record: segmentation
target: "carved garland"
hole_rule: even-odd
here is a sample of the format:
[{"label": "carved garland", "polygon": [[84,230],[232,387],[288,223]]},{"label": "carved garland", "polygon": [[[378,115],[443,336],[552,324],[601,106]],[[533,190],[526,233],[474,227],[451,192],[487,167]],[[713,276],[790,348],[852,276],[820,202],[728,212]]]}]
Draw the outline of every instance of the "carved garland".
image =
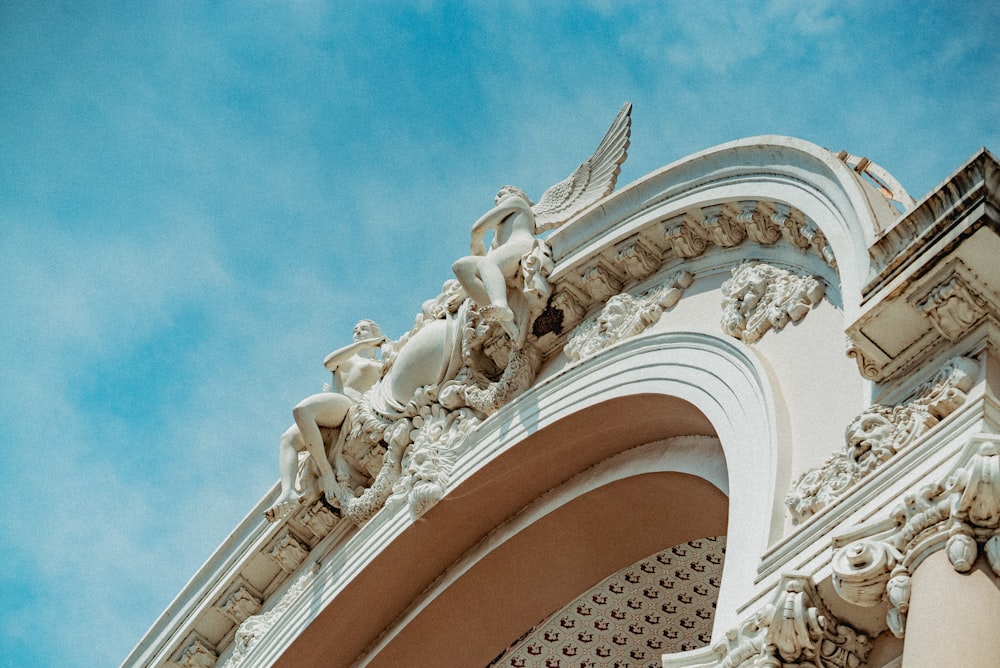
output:
[{"label": "carved garland", "polygon": [[923,486],[917,493],[907,495],[890,516],[891,528],[881,536],[856,540],[836,550],[832,562],[834,588],[843,599],[859,606],[873,607],[884,601],[888,601],[887,625],[897,637],[904,637],[911,586],[911,575],[921,561],[934,551],[944,548],[955,570],[962,573],[971,570],[981,548],[992,570],[1000,576],[1000,435],[980,434],[970,441],[961,465],[944,481]]}]

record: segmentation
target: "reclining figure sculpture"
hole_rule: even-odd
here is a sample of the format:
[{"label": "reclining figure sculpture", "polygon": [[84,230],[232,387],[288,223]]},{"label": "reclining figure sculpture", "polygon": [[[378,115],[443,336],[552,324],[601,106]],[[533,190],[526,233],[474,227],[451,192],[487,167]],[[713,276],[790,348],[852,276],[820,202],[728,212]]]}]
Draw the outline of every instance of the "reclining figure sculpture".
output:
[{"label": "reclining figure sculpture", "polygon": [[[544,311],[552,290],[546,279],[553,265],[547,242],[537,234],[558,227],[612,191],[628,146],[631,104],[625,104],[593,156],[578,167],[570,177],[548,189],[534,206],[523,191],[506,185],[495,198],[495,206],[472,226],[471,255],[454,262],[455,279],[446,282],[439,297],[426,302],[413,328],[398,341],[390,344],[375,324],[364,320],[355,328],[355,342],[327,357],[327,365],[334,373],[334,391],[310,396],[293,410],[296,424],[281,437],[281,493],[265,516],[273,522],[290,514],[302,503],[318,500],[320,492],[356,524],[364,523],[392,497],[405,500],[416,517],[442,497],[453,460],[468,431],[532,384],[542,359],[531,332],[532,321]],[[299,453],[306,453],[307,472],[300,473]],[[488,249],[484,239],[491,231],[494,236]],[[382,349],[381,363],[374,358],[377,349]]]}]

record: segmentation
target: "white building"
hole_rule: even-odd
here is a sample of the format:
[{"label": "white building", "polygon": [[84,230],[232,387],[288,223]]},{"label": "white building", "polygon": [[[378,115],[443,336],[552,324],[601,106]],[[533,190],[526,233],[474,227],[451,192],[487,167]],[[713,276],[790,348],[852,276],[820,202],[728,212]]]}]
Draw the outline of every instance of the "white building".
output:
[{"label": "white building", "polygon": [[[126,666],[410,666],[974,666],[997,665],[1000,553],[1000,398],[1000,165],[983,149],[917,203],[874,162],[787,137],[763,136],[718,146],[680,160],[610,194],[597,193],[540,242],[516,275],[505,274],[515,321],[495,321],[457,286],[425,304],[423,322],[383,356],[394,364],[327,443],[339,475],[336,501],[306,501],[273,523],[263,517],[280,493],[277,484],[206,563],[125,660]],[[593,179],[613,182],[629,134],[623,115],[591,163]],[[534,208],[539,225],[547,219],[551,195]]]}]

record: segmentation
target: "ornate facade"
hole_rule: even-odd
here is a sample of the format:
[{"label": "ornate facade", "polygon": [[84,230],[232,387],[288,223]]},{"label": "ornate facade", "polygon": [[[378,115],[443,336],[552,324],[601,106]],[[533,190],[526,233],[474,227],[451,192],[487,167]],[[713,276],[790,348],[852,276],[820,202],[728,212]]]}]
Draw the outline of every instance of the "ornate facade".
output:
[{"label": "ornate facade", "polygon": [[394,342],[360,322],[353,343],[328,357],[334,384],[295,408],[296,425],[282,438],[282,479],[223,544],[127,658],[124,665],[199,668],[253,666],[420,666],[909,667],[997,664],[996,618],[1000,611],[1000,263],[1000,164],[983,149],[918,202],[873,162],[787,137],[754,137],[693,154],[614,192],[631,134],[627,104],[591,158],[534,204],[520,189],[505,187],[473,229],[473,254],[442,270],[443,292],[425,302],[413,329]]}]

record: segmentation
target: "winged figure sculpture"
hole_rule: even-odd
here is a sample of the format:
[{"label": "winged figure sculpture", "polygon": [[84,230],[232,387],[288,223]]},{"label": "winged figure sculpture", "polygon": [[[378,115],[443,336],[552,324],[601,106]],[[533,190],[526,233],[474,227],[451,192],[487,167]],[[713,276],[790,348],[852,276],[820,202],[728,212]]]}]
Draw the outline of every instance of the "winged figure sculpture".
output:
[{"label": "winged figure sculpture", "polygon": [[[508,292],[521,266],[522,259],[538,246],[537,234],[561,226],[588,207],[613,191],[629,144],[631,103],[625,103],[593,155],[579,166],[569,177],[547,189],[538,204],[533,204],[523,190],[512,186],[502,187],[495,198],[496,206],[475,222],[471,234],[471,254],[453,263],[453,271],[469,296],[479,307],[480,314],[485,320],[499,322],[515,342],[523,341],[525,332],[522,320],[508,302]],[[483,240],[491,230],[494,235],[489,250]]]}]

